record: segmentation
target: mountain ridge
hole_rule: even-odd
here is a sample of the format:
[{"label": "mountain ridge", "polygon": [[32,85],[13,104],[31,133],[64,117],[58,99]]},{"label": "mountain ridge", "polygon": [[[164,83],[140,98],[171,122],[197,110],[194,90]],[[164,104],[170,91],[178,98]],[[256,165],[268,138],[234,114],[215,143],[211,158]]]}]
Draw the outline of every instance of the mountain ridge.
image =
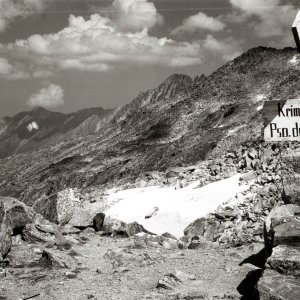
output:
[{"label": "mountain ridge", "polygon": [[163,171],[173,167],[192,165],[204,159],[221,157],[226,151],[235,149],[246,141],[258,140],[262,138],[261,133],[263,122],[261,107],[264,101],[300,96],[299,86],[300,79],[300,56],[293,48],[278,49],[259,47],[248,51],[232,61],[227,63],[209,76],[202,76],[196,80],[180,74],[177,87],[175,76],[156,88],[139,94],[132,102],[115,111],[96,134],[76,139],[64,140],[32,152],[22,153],[0,161],[0,194],[16,197],[28,204],[39,208],[49,206],[56,199],[49,196],[67,188],[77,188],[84,189],[95,186],[114,185],[123,182],[133,181],[147,171]]},{"label": "mountain ridge", "polygon": [[6,117],[2,118],[2,123],[0,123],[0,158],[22,152],[31,151],[35,149],[55,142],[64,139],[80,137],[96,132],[97,126],[98,123],[113,112],[113,109],[105,110],[101,107],[84,109],[73,113],[68,114],[59,112],[50,111],[44,108],[37,106],[31,110],[18,113],[11,117]]}]

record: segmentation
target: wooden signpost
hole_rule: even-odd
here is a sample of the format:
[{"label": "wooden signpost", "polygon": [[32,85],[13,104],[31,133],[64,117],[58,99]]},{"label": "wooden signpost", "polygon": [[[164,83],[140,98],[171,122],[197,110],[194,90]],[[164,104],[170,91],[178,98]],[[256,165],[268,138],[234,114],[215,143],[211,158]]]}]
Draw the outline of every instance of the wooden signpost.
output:
[{"label": "wooden signpost", "polygon": [[298,52],[300,53],[300,12],[299,10],[292,26],[292,30],[296,44]]},{"label": "wooden signpost", "polygon": [[282,141],[292,141],[296,140],[300,141],[300,99],[293,99],[291,100],[269,101],[265,102],[263,110],[264,124],[264,137],[265,141],[273,142]]}]

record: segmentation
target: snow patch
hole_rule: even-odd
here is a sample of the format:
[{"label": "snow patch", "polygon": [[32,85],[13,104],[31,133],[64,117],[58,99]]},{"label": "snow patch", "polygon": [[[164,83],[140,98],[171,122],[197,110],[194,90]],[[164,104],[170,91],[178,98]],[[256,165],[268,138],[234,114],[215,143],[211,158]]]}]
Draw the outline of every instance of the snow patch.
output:
[{"label": "snow patch", "polygon": [[236,128],[229,130],[227,136],[231,136],[232,135],[238,131],[242,128],[246,126],[244,125],[240,125],[236,127]]},{"label": "snow patch", "polygon": [[[141,188],[130,189],[110,194],[107,199],[107,204],[112,203],[106,212],[106,215],[123,221],[128,223],[136,221],[142,225],[151,232],[158,234],[162,234],[165,232],[169,232],[177,237],[181,237],[185,228],[196,219],[204,216],[217,209],[218,206],[228,201],[249,188],[249,185],[239,185],[240,174],[235,176],[198,188],[196,183],[181,189],[177,189],[170,187],[165,188],[156,186]],[[154,207],[158,208],[157,213],[150,218],[145,219],[145,217]]]},{"label": "snow patch", "polygon": [[295,54],[292,59],[289,60],[289,63],[293,65],[297,65],[298,63],[297,57]]},{"label": "snow patch", "polygon": [[258,96],[257,94],[255,98],[256,102],[264,101],[262,100],[266,99],[266,96],[263,94],[258,94]]},{"label": "snow patch", "polygon": [[256,110],[259,111],[263,109],[263,105],[261,105],[257,107]]},{"label": "snow patch", "polygon": [[26,127],[29,132],[33,131],[34,130],[38,130],[39,128],[39,127],[36,121],[35,121],[31,122],[31,123],[26,126],[28,127]]}]

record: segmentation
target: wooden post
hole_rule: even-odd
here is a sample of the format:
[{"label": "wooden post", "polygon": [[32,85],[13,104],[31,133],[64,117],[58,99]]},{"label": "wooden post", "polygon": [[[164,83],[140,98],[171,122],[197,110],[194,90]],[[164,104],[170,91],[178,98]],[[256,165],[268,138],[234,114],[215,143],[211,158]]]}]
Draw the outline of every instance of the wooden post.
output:
[{"label": "wooden post", "polygon": [[298,11],[298,12],[295,19],[293,24],[292,26],[292,30],[296,44],[298,52],[300,53],[300,36],[299,38],[300,32],[300,11]]}]

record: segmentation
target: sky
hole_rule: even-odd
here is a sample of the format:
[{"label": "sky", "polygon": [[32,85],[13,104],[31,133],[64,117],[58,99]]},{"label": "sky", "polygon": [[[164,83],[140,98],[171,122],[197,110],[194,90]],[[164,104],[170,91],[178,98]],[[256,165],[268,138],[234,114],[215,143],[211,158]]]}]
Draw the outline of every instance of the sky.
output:
[{"label": "sky", "polygon": [[202,73],[208,75],[228,61],[233,59],[246,50],[260,45],[279,48],[295,46],[291,30],[291,26],[300,6],[297,0],[0,0],[0,117],[13,115],[21,111],[30,110],[37,106],[41,106],[47,109],[67,113],[90,107],[111,108],[124,105],[132,100],[141,92],[157,86],[173,73],[183,73],[193,77]]}]

